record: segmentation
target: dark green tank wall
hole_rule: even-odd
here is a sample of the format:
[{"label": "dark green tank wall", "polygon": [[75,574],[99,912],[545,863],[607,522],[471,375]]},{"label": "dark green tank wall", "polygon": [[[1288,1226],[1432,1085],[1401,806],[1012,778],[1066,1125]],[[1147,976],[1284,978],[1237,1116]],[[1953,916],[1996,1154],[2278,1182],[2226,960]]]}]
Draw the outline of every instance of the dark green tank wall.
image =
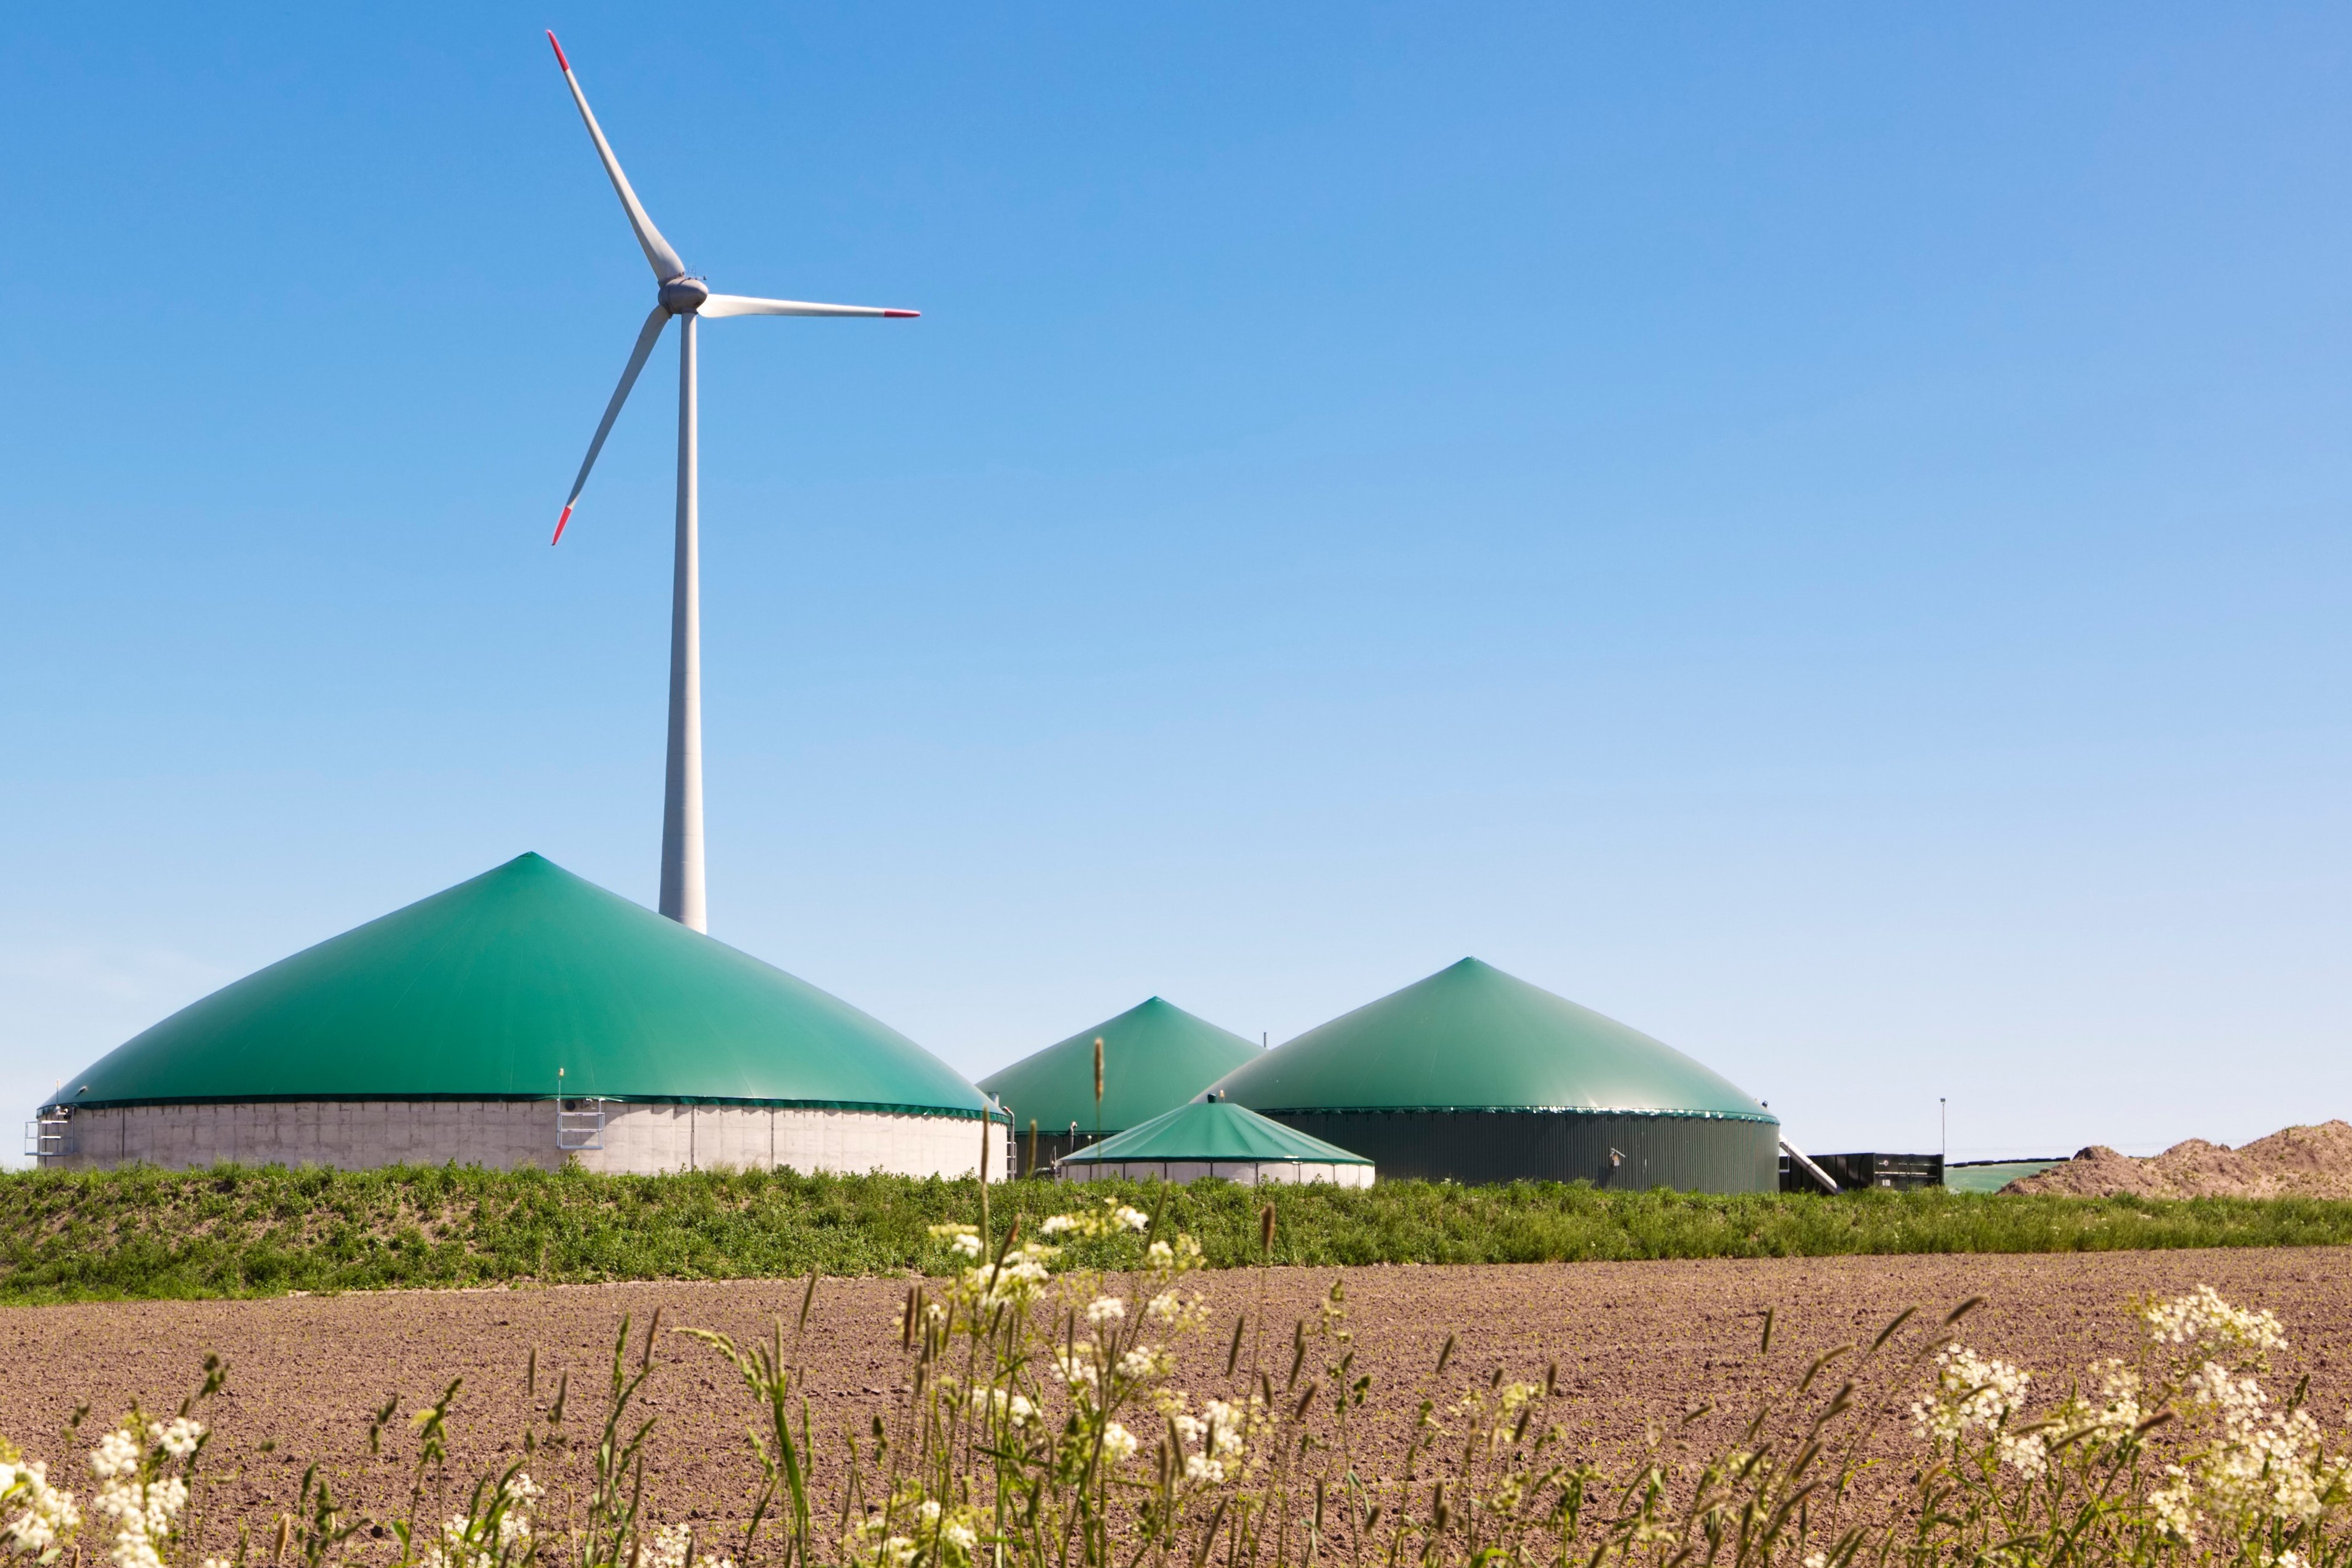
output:
[{"label": "dark green tank wall", "polygon": [[1419,1179],[1485,1184],[1521,1181],[1587,1182],[1600,1188],[1639,1191],[1660,1186],[1688,1192],[1760,1193],[1778,1191],[1779,1124],[1775,1121],[1714,1116],[1550,1110],[1273,1110],[1271,1119],[1370,1159],[1384,1181]]}]

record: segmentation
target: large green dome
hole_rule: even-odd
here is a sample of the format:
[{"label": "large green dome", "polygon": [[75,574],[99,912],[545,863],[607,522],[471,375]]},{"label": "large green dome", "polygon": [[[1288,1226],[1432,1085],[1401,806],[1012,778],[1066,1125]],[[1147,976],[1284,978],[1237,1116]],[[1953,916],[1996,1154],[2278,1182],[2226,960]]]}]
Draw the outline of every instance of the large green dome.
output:
[{"label": "large green dome", "polygon": [[980,1118],[986,1100],[971,1084],[904,1036],[792,975],[583,880],[533,853],[306,950],[221,989],[149,1028],[67,1082],[59,1102],[79,1107],[268,1101],[539,1100],[563,1094],[623,1100],[861,1110]]},{"label": "large green dome", "polygon": [[1448,969],[1308,1031],[1239,1068],[1216,1085],[1224,1096],[1261,1112],[1537,1110],[1661,1113],[1776,1122],[1769,1110],[1711,1069],[1653,1037],[1467,957]]},{"label": "large green dome", "polygon": [[[980,1086],[1012,1110],[1017,1131],[1034,1121],[1049,1136],[1076,1123],[1085,1135],[1127,1130],[1184,1104],[1233,1068],[1263,1055],[1257,1045],[1154,996],[1126,1012],[1043,1049],[980,1080]],[[1097,1124],[1093,1077],[1093,1046],[1097,1037],[1104,1042],[1104,1093]]]}]

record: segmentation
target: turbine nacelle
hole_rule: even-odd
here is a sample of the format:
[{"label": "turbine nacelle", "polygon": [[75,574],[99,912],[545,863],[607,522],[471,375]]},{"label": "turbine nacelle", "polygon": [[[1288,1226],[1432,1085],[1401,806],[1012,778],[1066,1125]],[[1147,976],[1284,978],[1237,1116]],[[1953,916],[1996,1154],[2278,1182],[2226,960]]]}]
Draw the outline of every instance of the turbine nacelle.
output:
[{"label": "turbine nacelle", "polygon": [[661,306],[672,315],[684,315],[696,312],[711,296],[703,279],[691,276],[682,276],[661,283],[658,296]]}]

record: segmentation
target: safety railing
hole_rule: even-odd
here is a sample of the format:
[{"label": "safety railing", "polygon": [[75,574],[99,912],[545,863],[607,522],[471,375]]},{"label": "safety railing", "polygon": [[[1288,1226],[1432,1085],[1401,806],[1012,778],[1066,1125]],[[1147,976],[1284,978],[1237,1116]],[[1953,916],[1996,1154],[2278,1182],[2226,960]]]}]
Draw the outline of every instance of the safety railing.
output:
[{"label": "safety railing", "polygon": [[25,1155],[43,1161],[65,1158],[74,1152],[71,1120],[64,1115],[41,1116],[25,1124]]},{"label": "safety railing", "polygon": [[560,1152],[602,1151],[605,1121],[603,1100],[594,1099],[570,1100],[559,1099],[557,1102],[557,1142]]}]

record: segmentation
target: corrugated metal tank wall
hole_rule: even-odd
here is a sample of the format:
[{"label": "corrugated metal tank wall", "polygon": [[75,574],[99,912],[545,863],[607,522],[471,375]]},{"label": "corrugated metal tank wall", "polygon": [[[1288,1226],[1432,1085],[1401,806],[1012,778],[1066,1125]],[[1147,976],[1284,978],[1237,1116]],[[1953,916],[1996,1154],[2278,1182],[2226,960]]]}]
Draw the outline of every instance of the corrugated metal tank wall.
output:
[{"label": "corrugated metal tank wall", "polygon": [[1525,1180],[1584,1181],[1606,1189],[1642,1190],[1662,1186],[1685,1192],[1759,1193],[1778,1191],[1779,1124],[1723,1117],[1536,1110],[1455,1111],[1274,1110],[1269,1118],[1370,1159],[1383,1180],[1419,1179],[1487,1184]]}]

